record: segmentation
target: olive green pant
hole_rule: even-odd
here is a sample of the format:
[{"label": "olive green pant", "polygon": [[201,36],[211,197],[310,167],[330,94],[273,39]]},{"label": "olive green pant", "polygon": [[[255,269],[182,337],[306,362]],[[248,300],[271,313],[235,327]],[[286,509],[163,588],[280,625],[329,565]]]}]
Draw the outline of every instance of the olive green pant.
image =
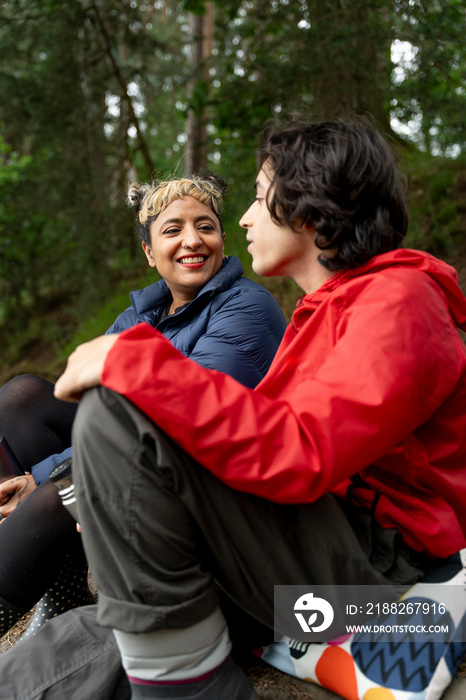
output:
[{"label": "olive green pant", "polygon": [[225,616],[232,626],[242,613],[240,628],[254,627],[254,643],[270,643],[270,630],[274,625],[274,585],[347,584],[382,585],[414,582],[424,571],[410,557],[397,531],[380,529],[369,515],[355,512],[329,494],[312,504],[282,505],[229,488],[189,456],[125,398],[101,386],[86,392],[79,408],[73,431],[73,472],[85,550],[99,590],[99,623],[127,632],[142,633],[158,629],[187,627],[207,617],[219,603],[219,589],[229,602]]}]

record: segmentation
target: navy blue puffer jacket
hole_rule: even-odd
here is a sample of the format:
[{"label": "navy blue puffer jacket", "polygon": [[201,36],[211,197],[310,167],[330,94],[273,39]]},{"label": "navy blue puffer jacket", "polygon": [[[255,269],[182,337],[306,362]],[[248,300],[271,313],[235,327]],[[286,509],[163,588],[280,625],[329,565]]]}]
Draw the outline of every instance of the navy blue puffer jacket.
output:
[{"label": "navy blue puffer jacket", "polygon": [[[167,337],[177,349],[204,367],[219,370],[232,376],[246,386],[255,387],[266,373],[280,343],[286,326],[283,313],[277,301],[264,287],[242,276],[243,270],[241,263],[235,255],[224,259],[221,268],[201,290],[195,299],[171,316],[166,316],[165,311],[171,302],[172,296],[165,282],[161,280],[145,288],[129,293],[132,305],[118,316],[106,333],[118,333],[140,322],[146,322],[155,327]],[[53,455],[33,467],[31,471],[37,484],[46,481],[51,470],[71,454],[71,447],[59,455]]]},{"label": "navy blue puffer jacket", "polygon": [[163,313],[173,299],[164,280],[130,294],[132,305],[118,317],[107,333],[118,333],[144,320],[162,332],[178,350],[205,367],[218,370],[231,375],[246,386],[254,387],[266,373],[282,338],[286,325],[282,310],[273,296],[260,285],[242,276],[244,270],[237,256],[230,256],[210,281],[202,288],[197,297],[174,315],[163,318]]}]

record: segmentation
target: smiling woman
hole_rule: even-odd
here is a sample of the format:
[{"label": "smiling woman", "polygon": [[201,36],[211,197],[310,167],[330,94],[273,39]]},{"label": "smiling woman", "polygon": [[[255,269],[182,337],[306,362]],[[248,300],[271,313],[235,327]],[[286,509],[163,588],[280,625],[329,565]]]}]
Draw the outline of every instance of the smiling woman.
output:
[{"label": "smiling woman", "polygon": [[[133,183],[128,190],[128,200],[135,212],[137,233],[150,266],[156,269],[163,279],[130,294],[132,305],[118,316],[104,340],[109,344],[120,333],[141,322],[151,325],[169,339],[174,347],[200,365],[229,374],[244,385],[253,387],[264,377],[286,328],[283,314],[275,299],[261,286],[242,276],[243,270],[238,258],[224,255],[224,232],[220,212],[226,187],[222,180],[211,174],[148,184]],[[61,504],[56,487],[47,480],[52,469],[70,454],[71,432],[76,406],[53,398],[53,386],[40,377],[24,376],[15,378],[0,389],[0,432],[6,436],[22,469],[32,474],[0,485],[0,636],[42,596],[38,608],[41,616],[33,618],[29,633],[35,632],[40,624],[58,610],[48,603],[54,597],[55,585],[62,587],[66,570],[72,577],[72,595],[59,610],[87,603],[87,564],[82,554],[81,541],[75,530],[75,523]],[[76,585],[76,563],[68,561],[71,547],[78,551],[83,576]],[[32,493],[17,509],[19,487],[27,481]],[[23,546],[34,532],[34,547]]]},{"label": "smiling woman", "polygon": [[[174,313],[177,308],[193,300],[204,285],[220,269],[224,256],[224,234],[221,222],[209,207],[193,197],[188,195],[174,201],[160,214],[154,219],[149,215],[145,222],[142,245],[150,266],[155,267],[164,279],[173,297],[169,312]],[[134,203],[137,189],[134,185],[129,192]],[[146,228],[149,228],[149,242],[146,241]]]}]

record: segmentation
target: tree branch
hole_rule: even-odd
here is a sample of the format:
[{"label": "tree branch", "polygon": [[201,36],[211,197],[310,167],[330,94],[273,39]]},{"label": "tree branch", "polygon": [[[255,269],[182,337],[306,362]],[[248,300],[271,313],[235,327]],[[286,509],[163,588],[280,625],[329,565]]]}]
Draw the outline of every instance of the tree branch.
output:
[{"label": "tree branch", "polygon": [[137,118],[130,95],[128,93],[128,87],[119,67],[115,51],[103,19],[96,5],[94,3],[91,7],[95,13],[105,41],[106,53],[110,60],[115,77],[122,90],[124,98],[128,106],[130,120],[136,129],[138,142],[148,173],[149,179],[154,171],[154,166],[144,137],[141,130],[138,118]]}]

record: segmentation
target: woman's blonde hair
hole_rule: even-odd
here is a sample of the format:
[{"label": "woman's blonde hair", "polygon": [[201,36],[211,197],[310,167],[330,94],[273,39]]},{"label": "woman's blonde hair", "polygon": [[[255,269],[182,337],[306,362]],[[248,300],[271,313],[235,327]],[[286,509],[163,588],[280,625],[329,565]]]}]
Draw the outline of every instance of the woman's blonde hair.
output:
[{"label": "woman's blonde hair", "polygon": [[227,185],[223,179],[207,172],[207,174],[195,175],[190,178],[181,178],[164,181],[155,181],[149,184],[142,184],[136,181],[128,186],[127,202],[134,210],[136,217],[136,226],[138,237],[147,244],[151,243],[150,232],[150,226],[160,213],[176,200],[189,196],[210,208],[219,220],[221,230],[223,234],[223,225],[220,212],[225,196]]}]

